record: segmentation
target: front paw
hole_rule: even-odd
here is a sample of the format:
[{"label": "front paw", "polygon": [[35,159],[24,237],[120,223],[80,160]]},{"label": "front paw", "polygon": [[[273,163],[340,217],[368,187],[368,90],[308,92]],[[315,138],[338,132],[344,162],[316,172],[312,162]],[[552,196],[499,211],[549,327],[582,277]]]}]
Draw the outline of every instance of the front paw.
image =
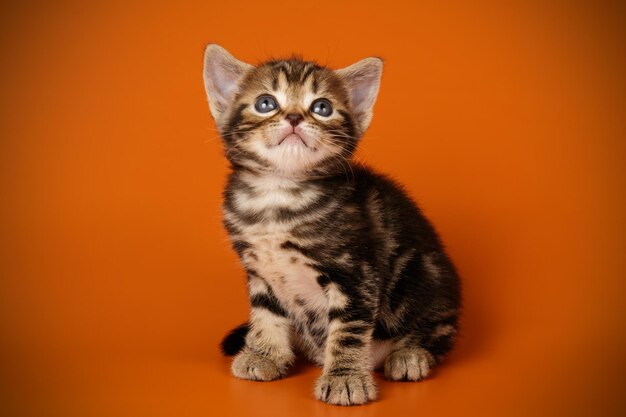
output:
[{"label": "front paw", "polygon": [[336,375],[324,374],[318,379],[315,390],[316,397],[320,400],[330,404],[339,405],[355,405],[364,404],[375,399],[377,395],[376,388],[372,376],[368,373],[354,373],[356,374]]},{"label": "front paw", "polygon": [[270,381],[278,379],[282,377],[284,372],[278,365],[268,358],[259,354],[253,352],[247,349],[245,349],[234,358],[231,368],[232,373],[236,378],[259,381]]}]

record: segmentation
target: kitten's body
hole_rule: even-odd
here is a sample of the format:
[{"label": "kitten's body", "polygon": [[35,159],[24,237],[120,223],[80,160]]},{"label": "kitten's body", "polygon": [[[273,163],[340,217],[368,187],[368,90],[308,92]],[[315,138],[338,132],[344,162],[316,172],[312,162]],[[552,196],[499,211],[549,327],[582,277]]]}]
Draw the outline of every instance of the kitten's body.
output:
[{"label": "kitten's body", "polygon": [[[323,366],[327,334],[329,302],[320,283],[328,274],[343,288],[349,298],[361,299],[364,304],[351,307],[365,314],[372,313],[375,324],[373,338],[375,342],[383,342],[407,336],[419,337],[433,355],[447,353],[456,320],[458,293],[454,272],[448,260],[441,252],[439,241],[431,226],[395,184],[363,167],[353,166],[348,174],[342,173],[335,177],[301,182],[237,171],[231,175],[225,194],[225,224],[250,277],[251,292],[268,284],[293,326],[293,341],[308,358]],[[371,367],[379,367],[383,348],[390,348],[390,343],[376,343],[372,350],[379,362],[369,361]],[[253,304],[263,305],[263,300],[253,300]],[[441,336],[432,341],[434,335]]]},{"label": "kitten's body", "polygon": [[[239,61],[229,62],[211,73],[211,63],[226,58],[220,47],[211,59],[211,45],[207,51],[208,96],[218,97],[212,108],[226,144],[233,169],[224,196],[224,221],[234,246],[246,269],[252,310],[249,324],[240,327],[225,340],[224,349],[238,354],[231,369],[238,378],[269,380],[284,376],[297,350],[325,368],[316,388],[317,398],[335,404],[359,404],[375,398],[376,393],[370,370],[383,367],[387,378],[394,380],[421,380],[450,349],[456,332],[460,298],[458,278],[433,228],[398,185],[349,159],[356,143],[371,119],[371,109],[378,86],[360,85],[378,63],[367,62],[366,68],[349,68],[341,73],[298,60],[270,62],[258,68],[242,67],[239,75],[233,69]],[[224,73],[224,67],[236,75],[237,93],[220,104],[221,89],[214,92],[209,84]],[[288,108],[287,119],[297,111],[303,114],[292,129],[302,142],[285,143],[282,107]],[[317,95],[330,99],[335,113],[323,117],[305,112]],[[266,113],[248,107],[269,91],[276,95],[276,109]]]}]

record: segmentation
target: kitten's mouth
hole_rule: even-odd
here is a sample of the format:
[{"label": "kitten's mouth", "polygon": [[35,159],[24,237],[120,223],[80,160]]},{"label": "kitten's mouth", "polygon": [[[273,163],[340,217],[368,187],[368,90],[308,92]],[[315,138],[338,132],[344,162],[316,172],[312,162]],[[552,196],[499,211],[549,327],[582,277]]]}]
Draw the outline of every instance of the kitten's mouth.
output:
[{"label": "kitten's mouth", "polygon": [[308,148],[307,144],[305,142],[300,136],[295,133],[291,133],[287,135],[276,145],[279,146],[285,144],[303,145]]}]

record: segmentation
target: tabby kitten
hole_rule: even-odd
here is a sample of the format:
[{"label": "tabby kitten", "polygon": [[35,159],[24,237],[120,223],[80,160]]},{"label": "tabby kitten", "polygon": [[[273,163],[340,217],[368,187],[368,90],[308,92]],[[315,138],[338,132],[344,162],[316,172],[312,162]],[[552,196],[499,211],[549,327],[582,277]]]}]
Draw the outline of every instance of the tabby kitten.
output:
[{"label": "tabby kitten", "polygon": [[456,333],[460,301],[459,279],[434,229],[398,184],[352,161],[353,152],[371,120],[382,71],[382,60],[368,57],[344,69],[334,70],[300,59],[274,60],[255,66],[239,61],[218,45],[208,45],[205,54],[204,78],[210,109],[224,143],[231,170],[225,191],[223,209],[225,226],[246,271],[251,310],[249,321],[232,331],[221,344],[226,355],[235,355],[231,373],[239,378],[268,382],[286,375],[297,351],[324,368],[315,388],[316,398],[331,404],[350,405],[366,403],[378,396],[371,371],[382,368],[387,379],[398,381],[421,381],[450,350]]}]

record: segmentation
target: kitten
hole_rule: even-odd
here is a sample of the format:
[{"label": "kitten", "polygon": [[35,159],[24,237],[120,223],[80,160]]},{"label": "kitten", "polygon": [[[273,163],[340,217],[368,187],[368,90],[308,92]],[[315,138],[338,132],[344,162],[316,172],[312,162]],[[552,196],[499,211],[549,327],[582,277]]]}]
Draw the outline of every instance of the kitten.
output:
[{"label": "kitten", "polygon": [[232,331],[221,344],[225,354],[235,355],[231,372],[238,378],[267,381],[285,376],[298,351],[324,368],[314,390],[317,398],[330,404],[350,405],[366,403],[378,396],[371,371],[382,368],[387,379],[398,381],[417,381],[426,377],[433,367],[451,350],[457,329],[461,290],[455,268],[447,256],[435,230],[399,185],[370,169],[353,162],[351,158],[359,140],[370,123],[382,72],[382,60],[368,57],[344,69],[334,70],[296,58],[270,61],[255,67],[239,61],[218,45],[208,45],[205,54],[204,80],[210,108],[224,143],[231,169],[224,195],[224,224],[246,271],[251,310],[249,321]]}]

